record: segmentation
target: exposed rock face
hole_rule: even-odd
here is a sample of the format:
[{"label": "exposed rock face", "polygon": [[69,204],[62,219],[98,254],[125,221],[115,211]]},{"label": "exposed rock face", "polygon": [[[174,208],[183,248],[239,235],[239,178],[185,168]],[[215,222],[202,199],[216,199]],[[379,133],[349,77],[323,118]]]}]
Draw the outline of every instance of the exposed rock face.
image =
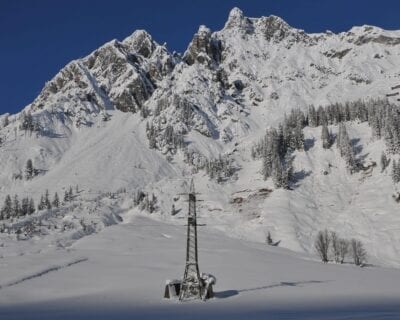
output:
[{"label": "exposed rock face", "polygon": [[[168,125],[174,125],[174,132],[185,134],[194,130],[206,136],[228,141],[237,128],[229,120],[237,111],[241,116],[249,114],[252,107],[259,106],[278,107],[283,109],[315,103],[316,96],[323,99],[317,103],[331,102],[334,97],[343,97],[345,92],[362,92],[357,97],[371,91],[363,87],[396,75],[392,71],[391,50],[400,43],[400,33],[369,26],[355,27],[347,32],[336,34],[329,32],[317,34],[308,34],[301,30],[294,28],[277,16],[247,18],[239,8],[233,8],[223,29],[215,33],[205,26],[200,26],[183,56],[170,53],[164,45],[158,45],[144,29],[136,31],[121,42],[114,40],[104,45],[85,58],[70,63],[47,84],[32,105],[34,111],[49,107],[75,115],[115,108],[124,112],[140,113],[161,130]],[[247,125],[245,116],[242,121],[243,131]],[[376,62],[378,56],[380,60],[379,67]]]},{"label": "exposed rock face", "polygon": [[129,48],[130,50],[139,54],[146,58],[149,58],[157,47],[156,43],[154,42],[152,38],[146,31],[142,30],[137,30],[129,37],[125,39],[122,43],[123,44]]},{"label": "exposed rock face", "polygon": [[367,43],[372,42],[380,44],[388,45],[393,46],[400,44],[400,37],[390,37],[382,35],[379,35],[375,37],[362,36],[357,39],[354,43],[357,45],[362,45]]},{"label": "exposed rock face", "polygon": [[257,20],[256,25],[257,30],[262,33],[267,41],[272,41],[276,43],[281,42],[284,38],[288,39],[292,42],[306,42],[310,41],[310,37],[302,30],[295,29],[289,26],[285,21],[278,17],[273,15],[268,17],[263,17]]},{"label": "exposed rock face", "polygon": [[248,33],[252,33],[254,29],[254,27],[252,21],[248,18],[244,16],[243,11],[236,7],[231,10],[226,23],[224,29],[232,29],[245,32]]},{"label": "exposed rock face", "polygon": [[121,42],[115,40],[108,43],[96,50],[84,59],[73,62],[60,71],[44,88],[39,96],[32,104],[34,110],[39,109],[46,105],[53,104],[65,111],[71,108],[62,105],[61,101],[74,100],[73,108],[84,108],[90,105],[90,110],[103,110],[109,108],[114,108],[126,112],[136,112],[142,109],[144,104],[149,98],[157,86],[157,82],[162,80],[165,76],[171,73],[176,63],[176,59],[169,53],[165,47],[157,44],[146,31],[138,30]]},{"label": "exposed rock face", "polygon": [[210,65],[214,64],[218,64],[221,60],[222,45],[220,40],[212,38],[211,30],[204,26],[200,26],[199,30],[194,36],[185,54],[183,59],[187,64],[191,65],[197,62],[204,64],[205,63]]}]

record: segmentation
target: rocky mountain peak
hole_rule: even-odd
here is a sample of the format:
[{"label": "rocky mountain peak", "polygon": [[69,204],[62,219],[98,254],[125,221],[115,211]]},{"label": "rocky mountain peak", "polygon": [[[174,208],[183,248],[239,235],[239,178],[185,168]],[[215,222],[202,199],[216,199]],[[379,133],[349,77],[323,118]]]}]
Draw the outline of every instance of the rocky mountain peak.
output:
[{"label": "rocky mountain peak", "polygon": [[156,43],[148,32],[144,30],[136,30],[134,33],[123,40],[122,43],[123,44],[133,51],[138,53],[144,57],[147,58],[151,56],[158,44]]},{"label": "rocky mountain peak", "polygon": [[244,16],[243,11],[236,7],[230,11],[227,22],[226,21],[224,29],[239,29],[243,30],[248,31],[252,29],[252,23],[250,19]]},{"label": "rocky mountain peak", "polygon": [[185,53],[183,58],[185,62],[190,65],[195,62],[204,63],[208,64],[219,63],[221,59],[221,55],[222,47],[221,42],[217,39],[213,38],[212,34],[210,29],[203,25],[201,25],[198,30],[198,31],[194,36]]},{"label": "rocky mountain peak", "polygon": [[288,23],[281,18],[275,15],[271,15],[266,17],[262,17],[256,20],[255,25],[256,30],[260,33],[262,33],[267,40],[273,40],[280,41],[286,38],[291,36],[295,38],[295,40],[300,40],[299,34],[305,34],[303,30],[299,30],[291,27]]}]

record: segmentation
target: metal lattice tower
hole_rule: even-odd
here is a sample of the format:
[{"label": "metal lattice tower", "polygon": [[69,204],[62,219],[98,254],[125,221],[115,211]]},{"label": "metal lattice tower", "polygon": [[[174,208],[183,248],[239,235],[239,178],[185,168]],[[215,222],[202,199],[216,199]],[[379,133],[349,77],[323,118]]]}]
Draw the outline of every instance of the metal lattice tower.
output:
[{"label": "metal lattice tower", "polygon": [[188,196],[189,196],[189,206],[187,230],[187,239],[186,262],[185,270],[183,279],[181,285],[179,300],[190,299],[202,299],[203,285],[200,276],[198,263],[197,240],[197,231],[196,208],[196,196],[193,179],[192,179]]}]

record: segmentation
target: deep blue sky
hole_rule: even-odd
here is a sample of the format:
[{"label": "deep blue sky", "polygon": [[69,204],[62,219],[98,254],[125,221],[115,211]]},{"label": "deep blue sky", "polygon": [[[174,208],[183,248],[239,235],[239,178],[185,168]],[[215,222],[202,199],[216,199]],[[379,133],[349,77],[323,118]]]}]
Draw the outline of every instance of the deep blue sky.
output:
[{"label": "deep blue sky", "polygon": [[400,0],[210,0],[129,0],[0,0],[0,114],[7,112],[15,113],[33,100],[39,93],[45,82],[49,80],[69,61],[86,55],[104,43],[115,38],[120,40],[129,35],[136,29],[146,29],[160,43],[167,42],[169,49],[183,52],[200,24],[205,24],[213,30],[221,29],[232,6],[239,6],[247,16],[255,17],[273,14],[280,16],[293,26],[309,32],[320,32],[328,29],[335,32],[346,31],[354,25],[372,24],[388,29],[400,29]]}]

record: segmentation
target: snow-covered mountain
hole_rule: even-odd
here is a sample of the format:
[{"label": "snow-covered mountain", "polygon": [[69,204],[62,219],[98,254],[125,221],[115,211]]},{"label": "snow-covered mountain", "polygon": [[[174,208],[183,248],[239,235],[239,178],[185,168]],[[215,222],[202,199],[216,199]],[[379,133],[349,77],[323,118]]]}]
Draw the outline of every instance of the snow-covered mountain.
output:
[{"label": "snow-covered mountain", "polygon": [[[233,8],[222,31],[213,32],[205,26],[201,26],[183,55],[169,52],[166,46],[156,43],[146,31],[138,30],[122,41],[113,40],[83,58],[71,62],[46,84],[38,97],[18,115],[1,115],[0,180],[0,204],[8,195],[34,198],[36,204],[47,189],[62,196],[69,187],[79,185],[72,201],[67,201],[63,208],[36,213],[28,217],[5,221],[0,238],[19,250],[20,243],[8,240],[18,237],[14,233],[28,222],[37,229],[40,240],[66,247],[74,239],[119,221],[121,212],[131,210],[138,214],[144,207],[151,208],[153,218],[179,224],[186,211],[184,199],[178,194],[185,190],[185,182],[193,176],[201,196],[200,217],[208,226],[221,230],[232,236],[263,242],[268,231],[284,247],[298,251],[314,252],[314,242],[317,232],[325,228],[337,231],[341,237],[362,239],[373,264],[400,266],[400,225],[399,204],[391,198],[397,189],[390,176],[390,167],[382,172],[378,166],[367,172],[349,173],[337,148],[323,149],[320,137],[321,127],[303,129],[307,145],[305,150],[294,151],[294,168],[299,180],[292,190],[274,188],[271,180],[264,180],[261,173],[261,161],[252,159],[251,149],[269,127],[276,127],[293,108],[305,111],[311,103],[315,106],[373,98],[384,98],[392,86],[399,84],[400,70],[400,31],[389,31],[371,26],[353,27],[349,32],[309,34],[290,26],[278,16],[247,18],[240,9]],[[357,157],[366,163],[379,162],[382,151],[386,149],[384,140],[374,138],[370,127],[365,123],[348,123],[348,132],[358,151]],[[207,174],[204,168],[219,157],[230,173],[218,181]],[[24,170],[28,159],[32,159],[37,175],[32,179],[26,179]],[[337,133],[337,125],[330,125],[332,132]],[[45,237],[42,222],[47,229]]]}]

